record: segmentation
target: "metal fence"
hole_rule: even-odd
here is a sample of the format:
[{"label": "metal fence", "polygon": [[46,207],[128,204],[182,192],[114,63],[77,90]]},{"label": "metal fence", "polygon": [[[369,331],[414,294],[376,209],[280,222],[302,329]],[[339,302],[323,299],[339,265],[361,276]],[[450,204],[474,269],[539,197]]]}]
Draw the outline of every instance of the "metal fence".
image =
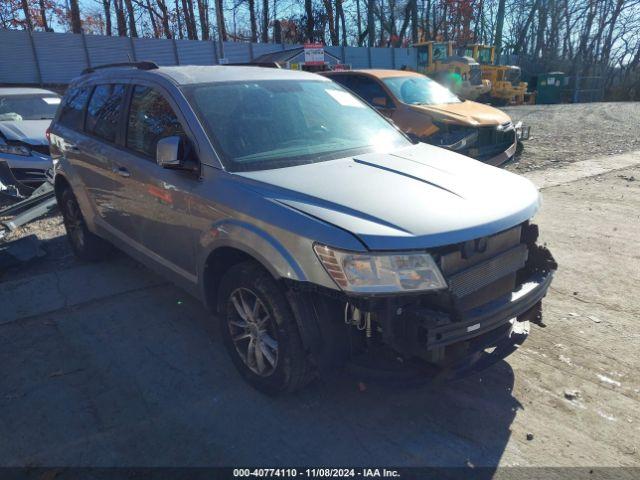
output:
[{"label": "metal fence", "polygon": [[[219,44],[213,41],[117,37],[107,36],[0,29],[0,84],[67,84],[85,68],[107,63],[147,60],[153,61],[160,65],[214,65],[220,62]],[[398,69],[404,66],[414,70],[418,59],[414,48],[379,48],[326,46],[327,52],[341,59],[342,63],[349,64],[353,68],[387,68]],[[224,58],[230,63],[243,63],[269,52],[299,47],[303,45],[235,42],[223,42]]]}]

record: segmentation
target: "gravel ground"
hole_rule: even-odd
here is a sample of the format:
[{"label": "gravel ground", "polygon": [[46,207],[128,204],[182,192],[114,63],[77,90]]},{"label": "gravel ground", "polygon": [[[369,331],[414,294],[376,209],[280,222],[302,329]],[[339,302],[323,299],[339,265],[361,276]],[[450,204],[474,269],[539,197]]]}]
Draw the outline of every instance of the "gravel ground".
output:
[{"label": "gravel ground", "polygon": [[614,103],[602,103],[547,105],[524,105],[504,108],[514,122],[521,121],[531,126],[531,138],[525,144],[524,153],[507,169],[520,173],[543,168],[560,167],[569,163],[595,157],[620,154],[640,149],[640,138],[638,130],[640,123],[640,102],[624,102]]}]

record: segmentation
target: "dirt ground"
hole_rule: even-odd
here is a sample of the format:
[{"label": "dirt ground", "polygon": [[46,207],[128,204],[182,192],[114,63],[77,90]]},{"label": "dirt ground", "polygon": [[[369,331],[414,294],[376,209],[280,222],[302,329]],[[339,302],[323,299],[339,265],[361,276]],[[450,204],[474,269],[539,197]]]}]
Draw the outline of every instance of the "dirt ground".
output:
[{"label": "dirt ground", "polygon": [[512,165],[507,168],[520,173],[543,168],[560,167],[566,164],[595,157],[619,154],[640,149],[640,136],[637,129],[640,124],[640,104],[632,102],[620,103],[598,103],[547,105],[528,105],[507,107],[504,109],[512,118],[514,122],[520,121],[531,126],[531,139],[525,143],[525,153]]},{"label": "dirt ground", "polygon": [[[612,151],[573,151],[572,163],[552,161],[553,140],[541,129],[520,158],[525,175],[542,188],[543,206],[535,221],[540,225],[541,237],[555,255],[560,267],[544,306],[545,328],[535,327],[526,343],[510,357],[478,375],[446,385],[399,389],[371,383],[359,389],[357,379],[343,373],[318,381],[297,395],[271,399],[255,392],[238,377],[215,331],[217,323],[196,301],[122,254],[100,264],[84,264],[71,257],[58,216],[39,221],[26,229],[42,238],[48,256],[0,275],[0,440],[0,465],[87,465],[112,466],[248,465],[261,466],[314,465],[476,466],[640,466],[640,297],[636,294],[640,281],[640,151],[591,159]],[[517,107],[544,125],[544,108],[553,116],[569,116],[561,108],[598,109],[598,105]],[[640,150],[635,136],[626,140],[624,151]],[[639,104],[623,105],[628,117],[638,114]],[[602,118],[623,108],[602,107]]]}]

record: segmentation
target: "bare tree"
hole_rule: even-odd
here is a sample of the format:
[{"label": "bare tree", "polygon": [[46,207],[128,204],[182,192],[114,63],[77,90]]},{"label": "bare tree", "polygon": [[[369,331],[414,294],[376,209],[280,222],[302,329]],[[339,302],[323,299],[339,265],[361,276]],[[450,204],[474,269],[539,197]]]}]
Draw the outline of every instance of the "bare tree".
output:
[{"label": "bare tree", "polygon": [[138,37],[135,15],[133,7],[132,0],[124,0],[127,12],[128,21],[129,29],[129,33],[131,37]]},{"label": "bare tree", "polygon": [[209,23],[208,4],[208,0],[198,0],[198,7],[200,23],[201,31],[201,38],[204,40],[208,40],[210,35],[209,34]]},{"label": "bare tree", "polygon": [[39,0],[39,8],[42,26],[45,32],[46,31],[50,31],[47,20],[46,13],[45,1],[43,0]]},{"label": "bare tree", "polygon": [[257,42],[257,21],[255,7],[255,0],[248,0],[248,4],[250,17],[251,41],[253,43]]},{"label": "bare tree", "polygon": [[224,13],[223,6],[223,0],[216,0],[216,20],[218,32],[219,37],[220,41],[227,41],[228,38],[225,23]]},{"label": "bare tree", "polygon": [[[269,42],[269,26],[270,22],[269,17],[269,0],[263,0],[262,7],[262,27],[261,40],[264,44]],[[275,6],[275,0],[274,3]]]},{"label": "bare tree", "polygon": [[30,9],[28,2],[28,0],[21,0],[21,4],[25,18],[26,23],[28,31],[29,30],[33,30],[33,23],[31,18]]},{"label": "bare tree", "polygon": [[[113,3],[116,14],[117,28],[119,36],[126,36],[127,34],[126,18],[125,16],[123,0],[113,0]],[[77,4],[77,0],[73,0],[76,4]]]},{"label": "bare tree", "polygon": [[78,0],[70,0],[69,3],[70,9],[70,13],[72,32],[77,34],[82,33],[82,25],[80,15],[80,11],[78,3]]},{"label": "bare tree", "polygon": [[111,36],[112,34],[112,30],[111,7],[111,0],[102,0],[103,10],[104,10],[105,22],[105,27],[106,35]]},{"label": "bare tree", "polygon": [[306,29],[305,27],[306,39],[307,41],[312,42],[315,40],[315,33],[314,16],[312,0],[306,0],[304,1],[306,20]]},{"label": "bare tree", "polygon": [[368,40],[368,44],[370,47],[375,46],[375,39],[376,35],[375,26],[375,9],[376,5],[375,0],[367,0],[367,24]]}]

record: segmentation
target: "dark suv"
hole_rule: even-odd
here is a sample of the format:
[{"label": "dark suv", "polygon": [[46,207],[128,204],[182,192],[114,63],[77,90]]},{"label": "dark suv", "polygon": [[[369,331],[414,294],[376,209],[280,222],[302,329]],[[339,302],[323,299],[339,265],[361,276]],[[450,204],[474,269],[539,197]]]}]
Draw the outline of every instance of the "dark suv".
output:
[{"label": "dark suv", "polygon": [[55,189],[72,249],[84,260],[105,257],[113,243],[204,301],[220,318],[222,338],[237,368],[252,385],[268,393],[300,388],[319,371],[352,362],[389,371],[442,372],[462,373],[504,357],[527,335],[529,320],[539,321],[541,300],[550,285],[555,265],[547,250],[536,245],[537,227],[529,222],[539,207],[539,194],[529,180],[436,147],[412,142],[372,108],[334,82],[310,73],[250,67],[161,67],[146,63],[90,70],[71,84],[51,127],[51,151],[56,160]]}]

